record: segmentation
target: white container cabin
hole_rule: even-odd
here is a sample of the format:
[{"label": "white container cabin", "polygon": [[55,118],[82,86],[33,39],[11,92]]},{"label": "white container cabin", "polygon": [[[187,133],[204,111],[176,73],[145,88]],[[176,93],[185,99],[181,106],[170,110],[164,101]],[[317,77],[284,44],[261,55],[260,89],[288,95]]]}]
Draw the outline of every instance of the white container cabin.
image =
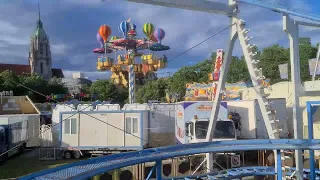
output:
[{"label": "white container cabin", "polygon": [[27,131],[22,133],[26,133],[26,139],[30,139],[26,143],[26,147],[31,148],[40,146],[40,138],[39,134],[40,126],[40,112],[35,106],[31,100],[28,96],[1,96],[0,101],[0,126],[3,125],[8,125],[19,122],[26,122],[27,130]]}]

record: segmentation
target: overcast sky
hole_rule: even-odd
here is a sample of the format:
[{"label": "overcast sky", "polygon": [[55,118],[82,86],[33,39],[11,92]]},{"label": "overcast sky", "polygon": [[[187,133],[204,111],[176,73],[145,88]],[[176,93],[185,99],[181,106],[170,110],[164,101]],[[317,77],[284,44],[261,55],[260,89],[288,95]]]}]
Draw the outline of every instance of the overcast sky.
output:
[{"label": "overcast sky", "polygon": [[[95,37],[99,27],[103,24],[109,25],[112,29],[112,35],[122,36],[118,29],[120,22],[131,18],[131,22],[137,25],[138,36],[143,37],[142,28],[143,24],[147,22],[152,22],[156,27],[162,27],[166,32],[166,36],[162,43],[170,46],[171,50],[165,52],[169,60],[174,57],[207,38],[228,26],[228,18],[221,15],[212,14],[154,6],[139,4],[116,0],[108,0],[102,3],[101,0],[47,0],[40,1],[41,11],[41,17],[45,30],[50,38],[54,68],[62,68],[66,77],[70,76],[73,71],[78,71],[85,72],[85,75],[91,79],[100,79],[109,77],[108,73],[96,72],[95,68],[97,55],[92,53],[92,49],[99,47]],[[6,63],[27,64],[30,36],[36,28],[36,22],[38,17],[37,6],[37,0],[2,0],[0,7],[0,63]],[[247,28],[251,29],[250,35],[254,39],[251,41],[261,49],[267,46],[278,43],[288,48],[288,40],[286,35],[282,30],[282,16],[272,11],[266,10],[256,7],[245,5],[240,5],[240,15],[247,23]],[[160,76],[165,72],[173,72],[182,66],[191,65],[203,60],[218,48],[226,49],[228,31],[226,31],[190,51],[186,54],[176,59],[169,64],[168,68],[160,71]],[[270,2],[282,5],[308,13],[320,15],[320,4],[315,0],[271,0]],[[302,27],[300,30],[300,37],[311,37],[313,45],[320,41],[320,29],[315,29]],[[234,55],[242,55],[238,43],[235,48]],[[164,53],[157,53],[162,56]],[[227,2],[227,0],[221,0],[220,1]]]}]

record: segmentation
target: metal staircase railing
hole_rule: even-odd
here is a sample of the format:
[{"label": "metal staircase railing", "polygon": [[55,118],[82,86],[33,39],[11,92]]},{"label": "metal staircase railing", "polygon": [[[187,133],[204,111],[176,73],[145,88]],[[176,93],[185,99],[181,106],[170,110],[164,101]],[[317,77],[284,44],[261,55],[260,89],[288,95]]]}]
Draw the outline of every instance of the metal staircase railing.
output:
[{"label": "metal staircase railing", "polygon": [[256,93],[256,97],[260,106],[263,118],[265,122],[266,128],[270,139],[279,139],[280,135],[281,129],[279,129],[279,120],[275,120],[275,111],[271,107],[271,102],[266,98],[270,95],[264,92],[265,87],[263,83],[266,77],[262,75],[262,68],[259,67],[259,63],[260,61],[256,59],[257,52],[255,52],[255,46],[249,43],[252,38],[247,36],[250,31],[251,30],[245,29],[245,21],[241,20],[238,20],[237,25],[238,38],[239,38],[243,51],[251,78],[252,79],[253,87]]},{"label": "metal staircase railing", "polygon": [[[263,83],[266,78],[262,73],[262,68],[259,67],[260,60],[256,60],[257,54],[255,51],[255,46],[249,43],[252,38],[247,35],[251,31],[245,28],[245,21],[239,20],[237,23],[237,27],[238,37],[240,41],[246,61],[251,78],[252,79],[253,87],[256,93],[256,97],[258,101],[268,134],[270,139],[280,139],[280,133],[282,130],[279,125],[279,120],[276,119],[276,111],[272,107],[272,103],[267,98],[270,94],[265,92],[266,87],[264,83]],[[291,158],[284,153],[282,157],[283,162],[282,164],[283,176],[283,180],[292,178],[286,174],[291,167],[286,165],[286,159]]]}]

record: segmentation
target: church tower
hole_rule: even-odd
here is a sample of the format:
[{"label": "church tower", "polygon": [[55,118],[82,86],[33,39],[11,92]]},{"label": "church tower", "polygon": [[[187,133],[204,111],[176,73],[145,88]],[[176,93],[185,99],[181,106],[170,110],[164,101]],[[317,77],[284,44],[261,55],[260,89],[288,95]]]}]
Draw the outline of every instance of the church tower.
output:
[{"label": "church tower", "polygon": [[52,78],[52,63],[50,47],[49,38],[43,28],[43,25],[40,18],[40,7],[38,3],[38,13],[39,13],[38,17],[37,26],[35,32],[32,34],[30,42],[29,60],[29,64],[31,68],[31,73],[36,73],[48,80]]}]

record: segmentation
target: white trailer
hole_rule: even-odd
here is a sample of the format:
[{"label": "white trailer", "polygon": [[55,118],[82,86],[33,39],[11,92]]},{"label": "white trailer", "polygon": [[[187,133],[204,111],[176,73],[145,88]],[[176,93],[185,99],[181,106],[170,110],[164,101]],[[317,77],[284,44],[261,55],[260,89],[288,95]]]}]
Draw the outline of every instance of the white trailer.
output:
[{"label": "white trailer", "polygon": [[[256,100],[242,100],[238,101],[227,101],[228,105],[228,112],[236,112],[240,114],[241,120],[241,129],[238,133],[238,139],[269,139],[267,131],[263,120],[261,111],[259,105]],[[286,109],[286,102],[285,98],[276,98],[272,99],[270,98],[271,105],[272,109],[276,111],[275,120],[279,120],[279,129],[282,129],[280,136],[282,138],[287,138],[288,136],[287,116]]]},{"label": "white trailer", "polygon": [[[227,116],[232,112],[238,113],[241,118],[240,122],[241,126],[237,130],[237,139],[269,139],[267,131],[264,122],[262,118],[262,114],[258,104],[256,100],[241,100],[237,101],[230,101],[222,102],[219,110],[218,120],[225,120],[218,123],[223,124],[221,123],[227,124],[228,119],[234,119]],[[176,108],[176,135],[177,143],[180,144],[202,142],[201,139],[197,139],[196,137],[192,137],[198,132],[195,132],[196,126],[192,125],[190,130],[190,121],[198,122],[199,126],[206,130],[207,127],[204,126],[205,122],[199,122],[202,121],[207,121],[210,117],[211,110],[212,106],[212,102],[208,101],[187,101],[183,102],[177,103]],[[280,136],[282,138],[287,138],[288,136],[287,116],[286,111],[286,102],[285,98],[277,98],[275,99],[268,99],[271,103],[271,107],[276,113],[274,120],[279,120],[279,129],[282,129]],[[206,135],[206,131],[202,131],[204,132],[203,137],[205,140]],[[230,137],[226,135],[224,136],[228,139],[235,139]],[[233,136],[232,131],[228,132]],[[221,130],[217,129],[215,130],[218,132]],[[218,139],[222,140],[220,136]]]},{"label": "white trailer", "polygon": [[[212,105],[212,101],[184,101],[176,104],[176,125],[175,123],[176,131],[176,144],[185,144],[192,143],[205,142],[211,113]],[[236,140],[235,128],[234,123],[228,119],[228,113],[227,102],[221,102],[216,131],[217,132],[212,140]]]},{"label": "white trailer", "polygon": [[169,103],[155,103],[150,105],[149,122],[149,143],[150,147],[157,147],[175,145],[175,117],[176,113],[175,108],[175,104]]},{"label": "white trailer", "polygon": [[100,104],[93,107],[88,107],[89,105],[78,105],[77,110],[83,110],[79,112],[74,110],[70,112],[70,106],[59,105],[53,112],[53,123],[55,124],[56,136],[58,137],[55,144],[64,149],[64,156],[71,159],[72,153],[75,158],[79,158],[83,153],[91,154],[112,153],[126,151],[141,150],[145,148],[172,145],[174,144],[174,104],[154,104],[150,106],[147,104],[135,104],[125,105],[120,111],[119,105],[107,104]]},{"label": "white trailer", "polygon": [[40,112],[35,106],[28,96],[1,96],[0,100],[0,117],[1,125],[9,125],[13,123],[22,122],[26,121],[27,131],[26,130],[26,135],[28,140],[26,144],[26,147],[30,148],[35,147],[39,147],[40,145],[40,134],[39,136],[40,128]]}]

